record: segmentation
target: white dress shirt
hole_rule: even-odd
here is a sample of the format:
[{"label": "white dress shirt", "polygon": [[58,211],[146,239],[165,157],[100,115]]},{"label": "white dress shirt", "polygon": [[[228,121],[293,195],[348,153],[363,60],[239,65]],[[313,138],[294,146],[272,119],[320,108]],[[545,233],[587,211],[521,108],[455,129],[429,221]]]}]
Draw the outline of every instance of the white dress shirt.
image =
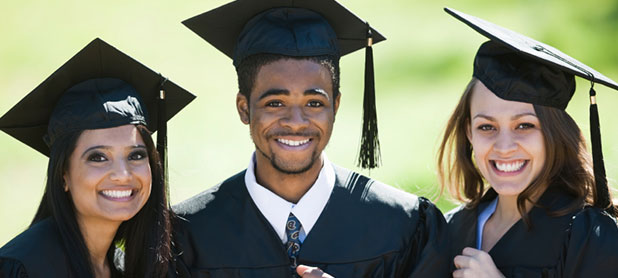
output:
[{"label": "white dress shirt", "polygon": [[335,184],[335,172],[333,166],[324,153],[321,154],[323,165],[317,179],[311,187],[301,198],[296,204],[287,201],[268,189],[257,183],[255,175],[255,152],[251,157],[249,165],[245,174],[245,183],[250,196],[262,214],[269,222],[283,243],[286,243],[287,237],[285,232],[286,224],[289,214],[293,213],[300,222],[302,226],[299,237],[301,244],[310,232],[326,205],[329,199]]}]

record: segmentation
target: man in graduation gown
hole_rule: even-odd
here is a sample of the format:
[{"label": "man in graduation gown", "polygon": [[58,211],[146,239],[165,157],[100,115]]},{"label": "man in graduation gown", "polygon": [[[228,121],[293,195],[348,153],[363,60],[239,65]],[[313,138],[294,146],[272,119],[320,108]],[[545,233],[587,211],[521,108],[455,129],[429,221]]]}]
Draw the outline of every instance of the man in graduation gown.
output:
[{"label": "man in graduation gown", "polygon": [[177,227],[177,246],[181,253],[179,261],[192,277],[293,277],[298,264],[315,266],[336,277],[447,277],[449,273],[448,243],[443,216],[437,208],[426,199],[417,197],[333,164],[323,152],[329,140],[340,101],[339,84],[339,56],[367,47],[368,55],[365,98],[365,124],[361,158],[363,166],[374,167],[377,161],[377,141],[373,87],[371,44],[385,38],[333,0],[282,1],[262,1],[238,0],[185,21],[188,27],[233,59],[238,74],[239,90],[236,104],[241,121],[248,125],[256,150],[250,158],[246,169],[219,184],[176,206],[175,210],[182,218]]}]

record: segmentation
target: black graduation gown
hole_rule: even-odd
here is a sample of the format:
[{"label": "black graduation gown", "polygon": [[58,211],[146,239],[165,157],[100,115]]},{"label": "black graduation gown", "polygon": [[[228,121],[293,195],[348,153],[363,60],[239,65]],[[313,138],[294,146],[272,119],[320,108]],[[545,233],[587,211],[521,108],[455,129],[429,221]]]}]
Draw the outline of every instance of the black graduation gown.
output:
[{"label": "black graduation gown", "polygon": [[38,222],[20,234],[5,245],[0,250],[0,278],[25,277],[47,277],[51,278],[60,277],[65,278],[70,276],[69,264],[64,247],[62,245],[62,240],[54,221],[50,218]]},{"label": "black graduation gown", "polygon": [[[618,227],[615,219],[599,209],[592,207],[584,207],[562,216],[551,216],[546,209],[539,207],[533,207],[528,214],[533,228],[529,229],[521,219],[513,225],[496,244],[489,253],[498,269],[507,277],[618,277]],[[454,271],[453,258],[461,253],[466,246],[476,248],[477,222],[478,210],[460,207],[446,214],[451,241],[451,267]],[[552,211],[564,208],[574,199],[558,189],[552,187],[543,194],[538,203]],[[484,198],[483,202],[495,199],[495,191],[491,190],[488,194],[491,198]]]},{"label": "black graduation gown", "polygon": [[[298,263],[319,267],[335,277],[446,277],[450,275],[448,265],[448,237],[445,220],[440,212],[430,201],[396,189],[342,168],[335,167],[336,182],[329,200],[321,215],[301,246]],[[244,182],[245,170],[224,182],[177,205],[173,208],[184,220],[177,225],[177,243],[182,251],[180,258],[185,267],[185,274],[189,273],[194,277],[291,277],[290,263],[282,242],[250,197]]]}]

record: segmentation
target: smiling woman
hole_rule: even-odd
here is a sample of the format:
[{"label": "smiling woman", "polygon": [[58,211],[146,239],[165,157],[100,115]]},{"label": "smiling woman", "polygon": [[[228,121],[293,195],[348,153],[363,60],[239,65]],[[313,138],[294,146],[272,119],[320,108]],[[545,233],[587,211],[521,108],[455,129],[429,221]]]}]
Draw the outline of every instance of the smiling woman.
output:
[{"label": "smiling woman", "polygon": [[577,61],[548,46],[477,18],[447,8],[447,12],[492,39],[481,45],[475,57],[473,76],[449,121],[438,154],[438,169],[442,185],[464,204],[446,215],[450,233],[453,277],[618,277],[618,266],[608,262],[618,259],[618,227],[616,223],[616,211],[610,199],[604,173],[598,172],[602,165],[596,160],[594,174],[583,136],[575,121],[564,111],[575,90],[574,74],[617,88],[614,82]]},{"label": "smiling woman", "polygon": [[[172,255],[171,226],[173,215],[170,210],[164,169],[165,133],[166,121],[191,101],[193,96],[99,39],[95,39],[60,68],[0,119],[0,128],[12,136],[49,157],[46,187],[37,212],[29,228],[0,249],[0,277],[163,277],[167,275]],[[159,130],[159,150],[155,147],[149,130]],[[166,96],[169,101],[159,100],[158,105],[152,105],[159,96]],[[117,248],[122,248],[124,256],[115,256]],[[159,121],[148,121],[151,115]]]}]

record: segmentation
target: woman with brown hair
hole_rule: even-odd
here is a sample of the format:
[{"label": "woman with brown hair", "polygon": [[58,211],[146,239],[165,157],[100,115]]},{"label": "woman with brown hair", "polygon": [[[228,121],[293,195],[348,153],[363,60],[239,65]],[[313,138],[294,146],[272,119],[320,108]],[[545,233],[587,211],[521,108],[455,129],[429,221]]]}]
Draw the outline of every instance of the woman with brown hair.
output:
[{"label": "woman with brown hair", "polygon": [[618,89],[618,84],[553,48],[477,18],[447,9],[449,13],[491,39],[480,46],[475,58],[473,76],[449,121],[438,154],[439,175],[443,188],[448,188],[455,198],[466,204],[447,214],[455,277],[618,277],[618,230],[602,164],[596,105],[592,107],[593,130],[594,174],[581,132],[576,123],[564,110],[575,90],[574,74]]}]

